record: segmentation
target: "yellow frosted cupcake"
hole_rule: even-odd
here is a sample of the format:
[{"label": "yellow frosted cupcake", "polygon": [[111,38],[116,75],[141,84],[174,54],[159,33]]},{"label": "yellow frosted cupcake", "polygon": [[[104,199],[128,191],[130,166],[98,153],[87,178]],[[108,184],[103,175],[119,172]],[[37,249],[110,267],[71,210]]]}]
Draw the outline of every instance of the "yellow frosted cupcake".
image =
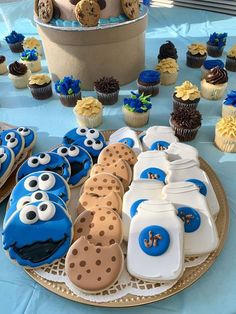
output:
[{"label": "yellow frosted cupcake", "polygon": [[190,108],[194,108],[196,109],[198,104],[200,100],[200,92],[197,86],[193,84],[189,81],[185,81],[182,85],[178,86],[175,87],[175,91],[173,95],[173,108],[174,110],[178,108],[179,107]]},{"label": "yellow frosted cupcake", "polygon": [[226,63],[225,66],[228,71],[236,72],[236,45],[234,45],[227,53]]},{"label": "yellow frosted cupcake", "polygon": [[52,95],[51,79],[48,75],[44,74],[35,74],[37,75],[33,75],[30,77],[28,86],[31,91],[32,95],[35,99],[42,100],[50,98]]},{"label": "yellow frosted cupcake", "polygon": [[92,97],[86,97],[79,100],[78,100],[76,105],[73,110],[76,117],[76,118],[78,125],[82,127],[95,128],[102,124],[103,116],[103,106],[101,102],[97,99]]},{"label": "yellow frosted cupcake", "polygon": [[29,37],[25,39],[24,38],[23,45],[24,50],[31,50],[33,49],[37,50],[38,54],[41,55],[42,55],[42,47],[40,41],[38,40],[34,37]]},{"label": "yellow frosted cupcake", "polygon": [[41,69],[41,58],[38,53],[37,50],[33,49],[31,50],[25,50],[25,51],[21,53],[20,58],[20,62],[26,65],[31,72],[39,72]]},{"label": "yellow frosted cupcake", "polygon": [[186,64],[188,67],[195,68],[200,68],[203,64],[206,59],[207,55],[207,49],[205,44],[199,43],[194,43],[188,46],[188,50],[186,55],[187,59],[186,60]]},{"label": "yellow frosted cupcake", "polygon": [[217,122],[215,130],[215,143],[216,145],[221,151],[235,153],[236,151],[236,118],[231,116],[227,116],[227,117],[222,118]]},{"label": "yellow frosted cupcake", "polygon": [[166,58],[161,60],[156,67],[156,71],[157,69],[160,73],[160,79],[161,85],[171,85],[175,83],[177,79],[178,75],[179,67],[175,59],[170,58]]}]

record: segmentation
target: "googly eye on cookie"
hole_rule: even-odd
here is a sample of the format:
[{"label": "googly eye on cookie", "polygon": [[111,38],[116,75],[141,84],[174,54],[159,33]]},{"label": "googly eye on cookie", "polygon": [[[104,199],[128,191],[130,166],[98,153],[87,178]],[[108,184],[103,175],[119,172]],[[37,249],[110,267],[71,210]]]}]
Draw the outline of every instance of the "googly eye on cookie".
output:
[{"label": "googly eye on cookie", "polygon": [[0,145],[0,187],[4,184],[12,170],[14,165],[15,160],[15,156],[13,150],[10,148],[6,146],[2,145]]},{"label": "googly eye on cookie", "polygon": [[25,145],[25,141],[23,136],[14,129],[11,129],[3,131],[0,134],[0,144],[6,146],[12,150],[15,156],[15,159],[18,160],[23,152]]}]

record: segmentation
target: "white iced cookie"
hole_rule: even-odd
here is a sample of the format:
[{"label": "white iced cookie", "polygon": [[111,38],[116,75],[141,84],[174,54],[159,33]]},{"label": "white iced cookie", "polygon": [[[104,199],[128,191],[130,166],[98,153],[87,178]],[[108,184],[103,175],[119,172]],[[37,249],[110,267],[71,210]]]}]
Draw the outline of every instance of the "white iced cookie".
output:
[{"label": "white iced cookie", "polygon": [[174,204],[178,212],[178,216],[180,217],[184,224],[184,249],[185,255],[199,255],[209,253],[213,251],[217,248],[219,240],[217,231],[214,220],[210,213],[206,199],[199,191],[198,187],[194,184],[190,182],[174,182],[176,183],[171,183],[165,186],[163,190],[163,197]]},{"label": "white iced cookie", "polygon": [[133,178],[134,180],[143,179],[151,179],[160,181],[164,183],[169,166],[169,162],[167,159],[167,155],[162,151],[145,151],[147,152],[143,152],[138,156],[138,160],[134,167],[133,174]]},{"label": "white iced cookie", "polygon": [[131,221],[127,253],[127,268],[129,273],[135,277],[145,280],[152,281],[160,281],[175,280],[182,276],[184,259],[183,240],[184,231],[182,222],[176,214],[176,209],[171,203],[162,200],[146,201],[140,204],[138,211]]},{"label": "white iced cookie", "polygon": [[143,138],[143,144],[144,150],[166,150],[169,146],[171,143],[175,143],[179,141],[178,139],[175,135],[175,133],[171,127],[165,126],[152,126],[146,130],[146,133]]},{"label": "white iced cookie", "polygon": [[112,133],[109,139],[109,143],[111,144],[120,142],[125,144],[132,148],[136,154],[137,156],[142,150],[142,146],[138,136],[136,132],[130,128],[128,127],[123,127]]},{"label": "white iced cookie", "polygon": [[180,159],[189,159],[193,160],[199,165],[200,165],[198,157],[198,150],[194,147],[190,145],[184,143],[178,142],[174,143],[171,143],[166,151],[167,156],[169,161],[172,161]]},{"label": "white iced cookie", "polygon": [[166,180],[167,183],[182,181],[186,181],[191,182],[197,185],[199,189],[200,193],[206,197],[210,212],[215,219],[220,209],[220,207],[216,195],[209,178],[206,173],[206,172],[202,170],[194,160],[186,159],[180,159],[170,163],[169,170]]},{"label": "white iced cookie", "polygon": [[130,223],[131,220],[135,215],[139,206],[143,201],[150,200],[160,199],[161,195],[162,189],[164,185],[162,182],[155,180],[134,180],[131,184],[128,191],[124,194],[122,212],[123,232],[125,241],[128,241],[128,238]]}]

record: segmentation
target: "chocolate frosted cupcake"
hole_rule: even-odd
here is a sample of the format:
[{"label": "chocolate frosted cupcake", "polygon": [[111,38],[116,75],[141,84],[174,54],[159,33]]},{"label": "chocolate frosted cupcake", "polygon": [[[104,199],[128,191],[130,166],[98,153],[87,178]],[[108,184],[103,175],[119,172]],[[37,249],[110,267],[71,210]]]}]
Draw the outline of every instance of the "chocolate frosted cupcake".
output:
[{"label": "chocolate frosted cupcake", "polygon": [[52,95],[51,80],[49,76],[45,74],[38,74],[36,75],[32,75],[30,78],[28,86],[32,94],[32,95],[35,99],[42,100],[50,98]]},{"label": "chocolate frosted cupcake", "polygon": [[9,72],[8,77],[11,79],[14,86],[19,89],[25,88],[28,86],[28,82],[31,75],[31,71],[28,69],[26,65],[15,61],[15,62],[9,65]]},{"label": "chocolate frosted cupcake", "polygon": [[185,81],[182,85],[178,86],[175,87],[175,91],[173,95],[173,108],[174,110],[178,108],[178,107],[191,108],[196,108],[200,100],[200,92],[197,86],[192,84],[190,81]]},{"label": "chocolate frosted cupcake", "polygon": [[201,68],[201,79],[205,78],[205,77],[209,72],[211,69],[217,66],[221,67],[219,68],[224,68],[224,62],[219,59],[210,59],[212,60],[208,60],[204,61],[204,62]]},{"label": "chocolate frosted cupcake", "polygon": [[9,47],[10,48],[12,52],[17,53],[22,52],[24,51],[23,46],[24,37],[23,35],[18,33],[14,31],[12,31],[9,35],[5,37],[6,42],[8,43]]},{"label": "chocolate frosted cupcake", "polygon": [[177,60],[178,58],[177,51],[174,44],[170,41],[167,41],[165,44],[161,45],[160,49],[159,50],[158,61],[163,60],[161,59],[171,58]]},{"label": "chocolate frosted cupcake", "polygon": [[207,55],[207,52],[206,45],[199,43],[195,43],[188,46],[188,50],[186,56],[187,57],[186,62],[187,66],[193,68],[200,68],[203,64],[206,59]]},{"label": "chocolate frosted cupcake", "polygon": [[228,71],[236,72],[236,45],[235,45],[228,51],[226,60],[226,64],[225,66]]},{"label": "chocolate frosted cupcake", "polygon": [[5,56],[0,55],[0,75],[5,74],[7,71],[6,60]]},{"label": "chocolate frosted cupcake", "polygon": [[205,99],[214,100],[218,100],[222,98],[226,90],[227,86],[228,78],[227,71],[224,69],[217,66],[209,71],[209,72],[206,76],[201,82],[201,94]]},{"label": "chocolate frosted cupcake", "polygon": [[94,88],[97,94],[97,97],[100,102],[104,105],[111,105],[115,104],[118,100],[119,92],[120,88],[118,80],[117,80],[113,77],[102,77],[102,78],[94,82]]},{"label": "chocolate frosted cupcake", "polygon": [[193,108],[184,108],[180,107],[175,110],[175,111],[171,113],[170,124],[170,125],[173,129],[175,131],[175,135],[179,138],[180,141],[189,141],[193,140],[196,136],[199,128],[201,127],[201,123],[202,117],[199,111]]},{"label": "chocolate frosted cupcake", "polygon": [[160,73],[159,71],[149,70],[144,70],[146,71],[142,71],[139,76],[137,81],[137,85],[139,94],[143,94],[145,96],[157,96],[155,95],[159,94],[160,77]]}]

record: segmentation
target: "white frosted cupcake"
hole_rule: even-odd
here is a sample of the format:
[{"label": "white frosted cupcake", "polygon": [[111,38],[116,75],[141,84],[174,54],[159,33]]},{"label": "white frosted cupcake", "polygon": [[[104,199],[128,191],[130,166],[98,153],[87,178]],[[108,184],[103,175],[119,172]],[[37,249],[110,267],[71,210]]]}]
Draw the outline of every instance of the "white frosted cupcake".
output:
[{"label": "white frosted cupcake", "polygon": [[41,69],[41,58],[38,53],[35,49],[31,49],[33,50],[25,50],[25,51],[21,53],[20,58],[20,62],[24,64],[29,68],[32,73],[37,72],[39,72]]},{"label": "white frosted cupcake", "polygon": [[156,71],[157,69],[160,73],[160,79],[161,85],[170,85],[175,84],[176,81],[178,76],[179,67],[175,59],[170,58],[166,58],[161,60],[156,67]]},{"label": "white frosted cupcake", "polygon": [[227,96],[222,105],[222,117],[231,116],[236,117],[236,91],[231,91]]},{"label": "white frosted cupcake", "polygon": [[102,124],[103,120],[103,106],[101,102],[97,99],[92,97],[86,97],[79,100],[77,101],[76,105],[73,110],[74,114],[75,114],[78,125],[82,127],[95,128]]},{"label": "white frosted cupcake", "polygon": [[1,75],[5,74],[8,70],[7,69],[6,60],[5,56],[0,55],[0,75]]},{"label": "white frosted cupcake", "polygon": [[29,37],[25,39],[24,38],[23,45],[24,50],[33,50],[33,49],[37,50],[38,54],[41,55],[42,55],[42,46],[39,40],[38,40],[34,37]]},{"label": "white frosted cupcake", "polygon": [[28,86],[28,82],[31,75],[31,71],[28,69],[26,65],[15,61],[15,62],[9,65],[9,72],[8,76],[11,80],[14,86],[19,89],[25,88]]},{"label": "white frosted cupcake", "polygon": [[222,118],[217,122],[215,130],[215,143],[218,148],[222,151],[226,152],[235,153],[236,151],[236,118],[231,116],[227,116],[227,117]]}]

